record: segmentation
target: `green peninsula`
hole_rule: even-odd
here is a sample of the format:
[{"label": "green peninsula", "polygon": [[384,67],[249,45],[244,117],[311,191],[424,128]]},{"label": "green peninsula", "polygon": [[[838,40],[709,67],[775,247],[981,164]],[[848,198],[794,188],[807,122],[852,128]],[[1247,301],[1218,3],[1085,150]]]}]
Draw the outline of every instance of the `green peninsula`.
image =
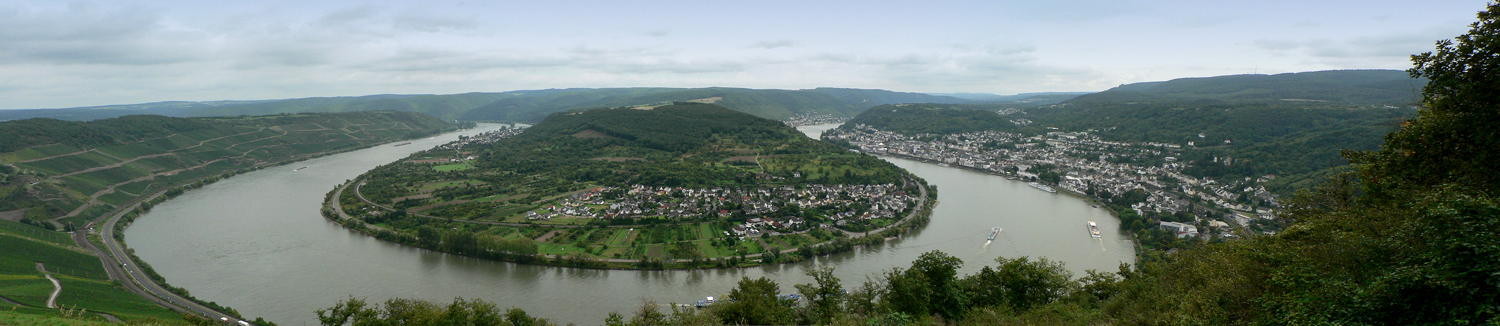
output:
[{"label": "green peninsula", "polygon": [[331,219],[385,240],[458,254],[516,262],[596,268],[713,268],[791,262],[878,242],[921,224],[933,193],[922,180],[881,159],[815,140],[784,124],[710,104],[679,102],[664,106],[597,109],[557,113],[525,131],[510,129],[464,138],[375,169],[329,194],[337,203],[324,211]]}]

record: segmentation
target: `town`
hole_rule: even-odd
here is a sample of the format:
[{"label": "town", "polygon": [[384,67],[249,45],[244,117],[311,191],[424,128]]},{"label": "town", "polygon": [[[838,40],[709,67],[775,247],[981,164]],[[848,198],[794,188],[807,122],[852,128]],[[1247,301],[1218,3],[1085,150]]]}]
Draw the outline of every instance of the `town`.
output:
[{"label": "town", "polygon": [[[739,236],[755,236],[768,229],[791,230],[817,226],[807,222],[804,216],[812,215],[816,220],[827,221],[828,225],[849,231],[862,231],[874,219],[895,219],[917,203],[917,198],[907,194],[894,184],[875,185],[817,185],[746,188],[695,188],[634,186],[626,187],[598,187],[577,193],[565,198],[555,205],[547,205],[525,214],[528,220],[544,220],[559,217],[601,218],[605,219],[658,217],[672,219],[705,217],[742,218],[746,221],[732,230]],[[806,210],[816,210],[827,214],[796,214]]]},{"label": "town", "polygon": [[[1218,180],[1190,176],[1181,173],[1187,162],[1180,162],[1177,157],[1182,151],[1181,145],[1160,143],[1131,143],[1106,141],[1088,132],[1050,132],[1044,135],[1030,136],[1014,133],[987,131],[945,135],[923,134],[909,136],[857,124],[849,128],[831,130],[823,134],[824,139],[845,142],[865,153],[907,157],[1003,175],[1010,178],[1051,183],[1038,189],[1054,188],[1099,201],[1135,191],[1144,192],[1145,199],[1130,206],[1137,214],[1163,216],[1190,214],[1192,219],[1183,223],[1161,221],[1158,227],[1177,233],[1179,237],[1236,238],[1228,222],[1244,227],[1275,219],[1278,198],[1257,183],[1269,181],[1273,176],[1239,180]],[[1231,157],[1215,157],[1213,163],[1231,165],[1235,160]]]},{"label": "town", "polygon": [[850,119],[847,117],[841,117],[830,114],[822,114],[802,113],[781,121],[788,126],[795,127],[808,125],[831,124],[842,123]]}]

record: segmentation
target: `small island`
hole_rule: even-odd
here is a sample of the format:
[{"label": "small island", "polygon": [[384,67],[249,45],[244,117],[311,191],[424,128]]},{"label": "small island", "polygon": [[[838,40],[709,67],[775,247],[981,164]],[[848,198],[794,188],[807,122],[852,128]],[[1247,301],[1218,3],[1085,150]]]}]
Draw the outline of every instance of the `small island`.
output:
[{"label": "small island", "polygon": [[889,162],[810,138],[784,124],[706,103],[678,102],[667,105],[606,108],[557,113],[527,129],[504,129],[461,139],[377,168],[331,191],[324,215],[345,226],[381,239],[454,254],[521,263],[597,268],[648,269],[723,268],[794,262],[881,242],[924,224],[936,194],[925,182]]}]

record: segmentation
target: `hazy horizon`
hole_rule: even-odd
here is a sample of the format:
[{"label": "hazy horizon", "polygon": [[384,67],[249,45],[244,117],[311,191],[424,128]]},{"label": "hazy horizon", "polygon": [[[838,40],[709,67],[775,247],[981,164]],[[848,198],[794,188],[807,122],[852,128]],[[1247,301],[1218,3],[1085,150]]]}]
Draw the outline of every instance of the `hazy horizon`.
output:
[{"label": "hazy horizon", "polygon": [[1099,91],[1121,84],[1189,77],[1350,69],[1407,69],[1410,55],[1431,50],[1435,41],[1461,35],[1484,4],[1466,1],[1309,3],[1024,2],[953,1],[936,3],[774,2],[706,4],[685,2],[411,3],[395,2],[252,2],[130,1],[105,3],[22,1],[0,6],[0,82],[0,109],[83,107],[169,101],[250,100],[395,94],[444,94],[560,88],[665,87],[693,88],[711,86],[764,89],[857,88],[923,93],[1017,93]]}]

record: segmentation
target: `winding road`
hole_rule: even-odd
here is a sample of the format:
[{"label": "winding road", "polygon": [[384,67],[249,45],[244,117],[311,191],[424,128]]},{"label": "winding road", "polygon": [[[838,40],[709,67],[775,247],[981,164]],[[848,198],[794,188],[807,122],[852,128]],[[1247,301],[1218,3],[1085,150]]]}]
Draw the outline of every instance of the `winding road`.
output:
[{"label": "winding road", "polygon": [[108,251],[99,248],[88,239],[89,230],[72,232],[72,239],[80,246],[92,251],[104,261],[103,265],[110,279],[119,281],[127,290],[161,306],[177,311],[201,316],[213,320],[224,318],[238,322],[238,318],[209,308],[187,299],[167,290],[146,275],[125,251],[124,245],[118,242],[114,236],[114,227],[124,215],[136,209],[141,201],[148,201],[161,196],[164,191],[160,191],[147,198],[136,201],[133,205],[115,211],[103,222],[95,226]]},{"label": "winding road", "polygon": [[36,269],[43,274],[45,278],[52,282],[54,286],[54,290],[49,296],[45,304],[46,308],[54,309],[57,308],[56,300],[62,289],[60,282],[49,273],[45,268],[44,264],[40,262],[36,262]]}]

